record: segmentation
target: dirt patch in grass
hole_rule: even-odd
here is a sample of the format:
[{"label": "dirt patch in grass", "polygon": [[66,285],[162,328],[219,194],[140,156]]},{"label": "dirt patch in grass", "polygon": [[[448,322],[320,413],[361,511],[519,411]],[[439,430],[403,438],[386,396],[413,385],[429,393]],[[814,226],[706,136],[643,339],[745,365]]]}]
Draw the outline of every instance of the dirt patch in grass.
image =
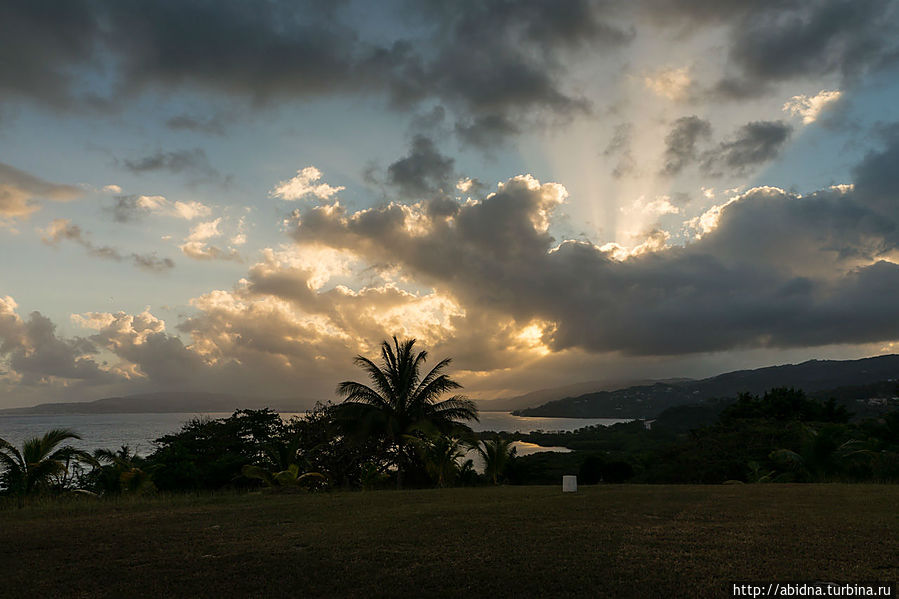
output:
[{"label": "dirt patch in grass", "polygon": [[726,596],[726,582],[740,580],[896,581],[899,575],[899,487],[870,485],[787,485],[665,486],[624,485],[588,487],[564,496],[557,487],[518,487],[298,495],[234,495],[93,503],[53,504],[0,512],[0,596],[128,597],[211,596],[324,597],[491,596],[495,597],[638,596]]}]

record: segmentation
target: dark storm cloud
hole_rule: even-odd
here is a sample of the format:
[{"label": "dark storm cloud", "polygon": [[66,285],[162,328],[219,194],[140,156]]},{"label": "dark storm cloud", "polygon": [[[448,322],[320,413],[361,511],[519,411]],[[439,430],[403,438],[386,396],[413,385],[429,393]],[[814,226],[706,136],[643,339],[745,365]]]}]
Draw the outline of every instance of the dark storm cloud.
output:
[{"label": "dark storm cloud", "polygon": [[823,75],[836,72],[848,79],[854,79],[868,69],[880,66],[897,49],[895,34],[895,13],[889,0],[825,0],[805,3],[792,9],[754,12],[734,31],[737,35],[730,50],[730,59],[746,78],[755,81],[785,80],[792,77]]},{"label": "dark storm cloud", "polygon": [[727,99],[743,99],[757,97],[767,92],[774,83],[795,78],[818,77],[835,74],[842,78],[841,87],[848,87],[866,73],[899,63],[899,45],[896,34],[899,23],[899,13],[893,0],[763,0],[748,2],[737,0],[646,0],[637,4],[638,13],[647,17],[656,25],[688,31],[711,26],[726,27],[727,61],[724,75],[711,88],[712,96]]},{"label": "dark storm cloud", "polygon": [[11,0],[0,3],[0,65],[0,97],[20,96],[38,99],[56,107],[67,106],[75,95],[79,95],[77,68],[93,60],[100,29],[90,0],[62,2],[33,2],[29,0]]},{"label": "dark storm cloud", "polygon": [[[365,40],[366,32],[349,25],[356,17],[345,3],[229,0],[213,3],[197,0],[165,0],[149,3],[132,0],[83,0],[52,7],[22,0],[12,0],[0,8],[0,91],[62,107],[109,106],[146,90],[185,88],[251,99],[257,105],[277,100],[336,94],[386,94],[398,106],[405,107],[431,97],[445,102],[464,118],[476,119],[491,115],[513,118],[544,110],[561,115],[590,109],[586,100],[563,89],[566,55],[588,48],[609,48],[629,42],[634,32],[608,23],[601,3],[588,0],[527,0],[511,4],[505,0],[470,1],[449,5],[416,3],[411,6],[418,21],[412,30],[393,32],[393,38],[376,43]],[[169,120],[169,127],[218,133],[220,123],[181,114]],[[404,11],[400,5],[387,6],[385,10]]]},{"label": "dark storm cloud", "polygon": [[704,154],[703,167],[706,172],[713,175],[719,175],[724,171],[736,174],[741,174],[776,157],[791,134],[793,127],[781,121],[758,121],[749,123],[741,127],[731,139],[721,142],[717,148]]},{"label": "dark storm cloud", "polygon": [[122,161],[123,166],[128,170],[134,173],[139,174],[156,171],[165,171],[175,174],[187,173],[212,178],[220,178],[220,173],[210,164],[205,152],[202,148],[198,148],[170,151],[158,151],[152,154],[132,160],[126,159]]},{"label": "dark storm cloud", "polygon": [[676,175],[686,166],[696,160],[698,153],[697,145],[700,141],[710,138],[712,130],[711,124],[707,121],[696,116],[688,116],[677,119],[674,123],[671,130],[665,139],[665,165],[662,170],[662,174],[668,176]]},{"label": "dark storm cloud", "polygon": [[713,95],[730,100],[762,96],[774,83],[795,78],[816,77],[837,74],[842,78],[842,86],[849,86],[866,73],[896,64],[899,59],[896,31],[899,24],[899,12],[892,0],[765,0],[758,2],[699,0],[648,0],[639,6],[657,25],[683,28],[722,25],[728,28],[727,64],[725,74],[712,88]]},{"label": "dark storm cloud", "polygon": [[[424,231],[417,216],[415,233],[407,228],[408,213],[397,204],[351,214],[341,206],[309,208],[295,215],[296,239],[351,251],[376,263],[389,264],[413,279],[457,299],[469,318],[501,314],[523,324],[536,320],[550,323],[543,337],[552,349],[579,348],[597,352],[616,351],[637,355],[668,355],[752,347],[798,347],[836,343],[863,343],[895,339],[899,333],[899,266],[885,259],[899,252],[896,203],[899,197],[894,155],[899,144],[890,141],[885,149],[867,156],[856,170],[857,188],[832,188],[801,196],[773,188],[755,188],[703,218],[702,236],[684,246],[656,247],[622,260],[591,243],[574,241],[555,242],[544,225],[559,202],[559,188],[524,177],[513,178],[480,202],[458,203],[452,219],[432,215]],[[737,165],[755,162],[756,153],[750,151]]]},{"label": "dark storm cloud", "polygon": [[789,8],[800,4],[805,0],[756,0],[750,3],[743,0],[646,0],[638,4],[639,10],[661,24],[674,24],[680,26],[698,23],[701,24],[734,21],[745,17],[748,12]]},{"label": "dark storm cloud", "polygon": [[419,198],[447,193],[451,190],[454,165],[454,160],[441,154],[431,139],[420,134],[413,139],[409,154],[389,166],[387,171],[389,183],[397,188],[404,197]]},{"label": "dark storm cloud", "polygon": [[563,80],[566,63],[571,54],[586,49],[610,49],[627,43],[633,38],[633,32],[609,23],[602,3],[588,0],[571,0],[560,2],[529,0],[511,3],[506,0],[473,0],[449,5],[441,2],[412,2],[409,7],[436,31],[428,43],[434,48],[416,61],[417,76],[405,78],[402,90],[406,97],[438,95],[465,115],[457,125],[457,133],[465,143],[482,146],[495,144],[518,129],[512,124],[535,111],[548,110],[557,116],[568,117],[591,110],[590,101],[564,88]]},{"label": "dark storm cloud", "polygon": [[360,42],[355,32],[339,23],[334,6],[342,3],[226,0],[214,3],[197,0],[165,0],[149,3],[132,0],[88,0],[49,4],[15,0],[0,7],[0,33],[4,42],[0,57],[0,89],[60,106],[81,105],[86,97],[80,87],[86,73],[102,80],[113,74],[109,100],[118,100],[153,86],[187,86],[248,97],[260,103],[276,96],[299,97],[349,91],[362,91],[386,78],[395,57],[391,50],[369,47]]},{"label": "dark storm cloud", "polygon": [[879,213],[895,221],[899,221],[899,167],[899,122],[888,125],[880,125],[880,131],[885,146],[882,150],[869,152],[859,164],[854,168],[855,192],[863,203]]},{"label": "dark storm cloud", "polygon": [[507,139],[516,135],[521,131],[520,127],[507,117],[499,114],[489,114],[469,120],[463,120],[456,123],[455,132],[461,142],[474,147],[488,148],[502,145]]}]

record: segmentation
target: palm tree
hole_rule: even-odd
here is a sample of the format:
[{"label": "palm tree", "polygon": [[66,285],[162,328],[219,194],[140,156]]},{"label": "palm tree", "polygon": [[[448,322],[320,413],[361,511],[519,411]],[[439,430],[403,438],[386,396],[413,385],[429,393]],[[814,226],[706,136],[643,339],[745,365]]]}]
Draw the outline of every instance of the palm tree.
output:
[{"label": "palm tree", "polygon": [[465,457],[467,444],[461,439],[455,439],[442,435],[438,435],[424,440],[416,437],[412,439],[418,449],[427,471],[438,487],[442,488],[454,482],[458,476],[462,467],[461,460]]},{"label": "palm tree", "polygon": [[155,486],[150,475],[140,467],[144,462],[132,451],[128,445],[122,445],[119,450],[99,449],[94,452],[93,457],[99,463],[106,463],[106,466],[101,467],[101,484],[105,492],[115,494],[125,492],[140,494],[155,491]]},{"label": "palm tree", "polygon": [[0,439],[0,463],[3,469],[2,480],[9,491],[18,496],[20,508],[24,505],[24,496],[49,489],[55,477],[67,474],[69,462],[73,459],[94,462],[90,455],[69,445],[58,447],[63,442],[70,439],[82,439],[77,433],[68,429],[52,429],[41,437],[35,437],[24,441],[21,452],[6,440]]},{"label": "palm tree", "polygon": [[268,487],[277,488],[298,488],[304,484],[310,483],[316,480],[321,481],[325,481],[326,477],[320,473],[314,472],[301,472],[300,466],[295,463],[289,465],[286,469],[279,471],[273,471],[263,466],[247,464],[243,466],[241,472],[243,476],[260,480]]},{"label": "palm tree", "polygon": [[402,489],[403,477],[415,457],[410,451],[410,438],[421,438],[424,430],[446,435],[471,431],[462,421],[478,420],[478,412],[474,402],[461,395],[455,395],[443,400],[439,399],[448,392],[462,387],[443,372],[452,361],[448,358],[440,361],[422,378],[420,372],[428,356],[426,351],[414,352],[415,338],[400,342],[394,335],[392,344],[385,340],[381,345],[381,366],[360,354],[353,362],[368,374],[372,386],[352,381],[344,381],[338,385],[337,392],[345,401],[335,407],[339,420],[349,427],[380,438],[389,462],[397,468],[397,487]]},{"label": "palm tree", "polygon": [[474,444],[473,447],[479,454],[485,463],[485,475],[496,485],[501,478],[508,465],[516,454],[516,448],[512,446],[513,441],[509,439],[504,439],[497,435],[494,439]]}]

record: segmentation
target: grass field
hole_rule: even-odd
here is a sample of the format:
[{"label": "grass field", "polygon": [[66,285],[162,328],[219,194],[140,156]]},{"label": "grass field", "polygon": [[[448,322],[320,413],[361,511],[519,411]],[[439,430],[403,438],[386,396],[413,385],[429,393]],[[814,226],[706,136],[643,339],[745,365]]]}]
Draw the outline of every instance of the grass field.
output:
[{"label": "grass field", "polygon": [[896,581],[899,577],[899,486],[852,485],[616,486],[582,487],[579,493],[563,495],[558,487],[518,487],[284,495],[181,496],[136,501],[53,503],[0,512],[0,597],[312,597],[316,596],[587,597],[725,597],[727,580]]}]

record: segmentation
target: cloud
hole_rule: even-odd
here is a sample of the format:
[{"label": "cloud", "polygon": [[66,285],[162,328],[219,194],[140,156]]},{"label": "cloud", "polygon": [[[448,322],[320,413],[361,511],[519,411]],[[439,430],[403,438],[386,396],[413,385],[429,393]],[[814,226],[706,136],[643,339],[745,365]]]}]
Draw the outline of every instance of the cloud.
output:
[{"label": "cloud", "polygon": [[[264,107],[286,99],[306,99],[332,95],[383,95],[401,109],[430,99],[444,103],[466,119],[493,115],[515,121],[546,111],[560,117],[589,110],[589,102],[565,86],[566,58],[589,49],[612,49],[629,43],[635,34],[610,22],[604,4],[588,0],[548,3],[543,0],[523,0],[511,11],[503,0],[466,3],[449,10],[437,2],[396,3],[383,9],[399,25],[387,35],[361,24],[355,11],[315,0],[293,2],[228,0],[211,5],[200,0],[163,0],[148,7],[131,1],[106,3],[80,0],[47,14],[24,3],[4,8],[0,35],[5,41],[1,62],[0,79],[3,96],[40,102],[58,109],[110,109],[146,91],[177,89],[248,100],[252,108]],[[176,114],[168,126],[179,129],[217,133],[220,125],[214,119]],[[90,87],[83,82],[96,80],[105,84]]]},{"label": "cloud", "polygon": [[792,127],[781,121],[756,121],[742,126],[731,139],[721,142],[716,149],[706,152],[703,156],[702,167],[708,174],[720,175],[722,170],[737,174],[744,174],[752,168],[762,164],[776,157],[792,132]]},{"label": "cloud", "polygon": [[847,1],[843,0],[825,0],[818,2],[797,2],[786,5],[778,3],[744,12],[733,21],[728,56],[730,68],[725,78],[731,80],[730,90],[736,97],[754,95],[772,83],[798,77],[819,77],[835,74],[840,76],[845,84],[851,84],[867,73],[895,63],[898,54],[895,40],[896,14],[888,0]]},{"label": "cloud", "polygon": [[661,195],[652,200],[648,201],[642,196],[632,203],[630,207],[622,208],[622,211],[626,213],[637,213],[646,216],[653,217],[657,217],[669,214],[678,214],[681,210],[671,202],[672,198],[667,195]]},{"label": "cloud", "polygon": [[121,262],[123,258],[118,249],[108,246],[97,246],[88,239],[86,235],[78,225],[72,224],[69,219],[59,218],[53,220],[45,229],[41,230],[43,242],[49,245],[56,246],[62,241],[71,241],[85,248],[89,255]]},{"label": "cloud", "polygon": [[800,95],[794,96],[787,102],[783,106],[783,110],[792,115],[801,117],[803,124],[809,124],[817,120],[821,113],[840,98],[843,94],[838,90],[829,91],[823,90],[814,96]]},{"label": "cloud", "polygon": [[463,143],[474,147],[491,148],[503,144],[507,139],[521,133],[521,128],[512,119],[500,114],[487,114],[470,119],[458,121],[455,125],[455,133]]},{"label": "cloud", "polygon": [[80,197],[84,192],[77,187],[51,183],[8,165],[0,163],[0,224],[16,219],[26,218],[40,208],[37,199],[47,199],[55,201],[67,201]]},{"label": "cloud", "polygon": [[291,201],[298,200],[311,196],[321,200],[326,200],[346,188],[342,186],[333,187],[325,183],[315,183],[323,177],[321,171],[312,165],[297,171],[296,176],[291,179],[279,182],[277,186],[269,192],[269,196]]},{"label": "cloud", "polygon": [[863,204],[880,215],[894,222],[899,221],[899,172],[896,167],[899,162],[899,123],[879,125],[884,148],[870,151],[853,169],[854,183],[853,190]]},{"label": "cloud", "polygon": [[418,135],[413,139],[409,154],[393,163],[387,169],[387,181],[398,189],[401,195],[405,197],[412,197],[433,196],[449,192],[454,171],[454,160],[440,153],[431,139],[422,135]]},{"label": "cloud", "polygon": [[644,85],[650,90],[657,95],[673,101],[680,101],[685,99],[688,95],[692,82],[689,72],[689,67],[682,67],[678,68],[668,68],[660,70],[644,77]]},{"label": "cloud", "polygon": [[89,256],[120,262],[129,259],[133,265],[141,269],[153,272],[163,272],[174,268],[175,264],[170,258],[158,258],[156,253],[142,254],[133,253],[126,255],[116,248],[111,246],[98,246],[89,239],[90,235],[83,232],[78,225],[72,224],[70,219],[55,219],[44,229],[40,231],[43,235],[42,242],[55,247],[62,241],[70,241],[83,247]]},{"label": "cloud", "polygon": [[698,151],[698,143],[711,137],[712,128],[709,122],[694,115],[677,119],[665,139],[665,165],[660,173],[666,176],[673,176],[679,173],[683,168],[697,159]]},{"label": "cloud", "polygon": [[395,101],[401,104],[434,95],[466,117],[457,125],[457,131],[465,142],[480,145],[502,141],[496,134],[514,132],[513,123],[520,123],[535,112],[547,111],[560,118],[590,111],[590,103],[578,94],[566,89],[563,80],[567,58],[585,49],[611,49],[629,43],[634,34],[609,23],[602,6],[588,0],[573,0],[561,3],[548,3],[541,0],[527,0],[517,3],[513,11],[500,0],[489,0],[457,6],[450,10],[440,2],[417,2],[408,4],[429,32],[426,38],[427,51],[415,47],[392,90]]},{"label": "cloud", "polygon": [[16,374],[19,384],[29,386],[47,385],[59,380],[98,384],[112,381],[118,378],[114,373],[103,369],[93,358],[99,351],[89,340],[79,337],[65,339],[57,337],[55,324],[38,312],[32,312],[26,321],[16,313],[17,305],[11,296],[0,297],[0,363],[5,362],[8,369]]},{"label": "cloud", "polygon": [[141,254],[132,254],[132,259],[135,265],[142,269],[150,271],[161,272],[172,269],[175,265],[174,261],[169,258],[159,258],[154,251],[154,253],[139,255]]},{"label": "cloud", "polygon": [[[552,356],[682,356],[695,353],[881,342],[899,337],[899,218],[895,153],[899,137],[887,132],[882,148],[867,155],[855,170],[855,184],[834,186],[801,196],[773,187],[757,187],[732,197],[701,215],[695,223],[702,236],[685,244],[671,244],[670,233],[656,228],[637,239],[634,248],[552,238],[551,223],[567,195],[565,187],[526,176],[513,177],[482,197],[454,202],[455,210],[434,213],[422,202],[349,211],[338,203],[307,205],[292,214],[294,244],[266,251],[231,290],[212,290],[192,300],[193,313],[170,331],[153,313],[90,313],[73,317],[75,322],[96,332],[87,338],[60,339],[45,333],[53,324],[35,316],[33,330],[28,330],[10,298],[0,298],[0,351],[12,365],[8,370],[36,382],[58,376],[140,381],[159,386],[246,390],[263,386],[272,393],[287,393],[303,381],[305,388],[328,389],[349,371],[353,354],[370,352],[378,341],[392,334],[417,337],[438,355],[455,355],[457,367],[475,379],[502,368],[513,374]],[[671,199],[662,196],[633,207],[656,214],[673,213]],[[193,237],[202,243],[220,235],[220,223],[212,221],[196,226]],[[42,360],[21,362],[42,342]],[[115,357],[108,366],[97,366],[99,352]],[[57,227],[58,236],[76,236],[70,227]]]},{"label": "cloud", "polygon": [[150,214],[154,214],[190,220],[201,217],[205,217],[211,215],[211,208],[197,201],[182,202],[169,200],[163,196],[129,195],[128,196],[115,196],[115,204],[109,209],[112,213],[114,220],[121,223],[138,221]]},{"label": "cloud", "polygon": [[221,178],[221,174],[211,166],[204,150],[198,147],[190,150],[160,151],[134,160],[124,159],[123,164],[126,169],[137,174],[160,171],[165,171],[175,174],[187,173],[215,179]]},{"label": "cloud", "polygon": [[28,2],[6,3],[0,13],[0,38],[5,40],[0,52],[0,94],[4,97],[17,96],[39,100],[55,107],[68,106],[78,87],[77,67],[95,59],[95,43],[101,34],[100,25],[92,12],[93,4],[87,0],[78,0],[57,7],[49,13],[43,7]]},{"label": "cloud", "polygon": [[[110,101],[153,85],[169,87],[184,86],[236,93],[260,100],[275,96],[312,95],[335,90],[353,90],[372,81],[360,67],[368,62],[372,70],[378,69],[376,49],[364,47],[350,30],[335,21],[332,11],[320,2],[246,2],[230,0],[212,6],[197,0],[178,2],[165,1],[145,7],[133,2],[98,3],[80,0],[48,13],[23,2],[4,8],[2,34],[10,57],[17,56],[16,67],[0,72],[4,91],[64,107],[86,102],[92,97],[81,89],[79,76],[112,67],[112,79],[121,82],[107,93]],[[11,65],[12,61],[0,60],[0,64]],[[114,55],[115,61],[103,60]]]},{"label": "cloud", "polygon": [[223,218],[219,217],[211,221],[201,222],[191,228],[188,236],[179,247],[183,254],[190,258],[197,260],[229,260],[240,261],[241,257],[237,251],[233,248],[226,250],[210,244],[209,240],[223,235],[219,228]]},{"label": "cloud", "polygon": [[225,131],[225,118],[220,114],[216,114],[206,117],[199,117],[186,114],[180,114],[169,118],[166,122],[166,126],[170,129],[177,131],[188,131],[213,135],[224,135]]},{"label": "cloud", "polygon": [[636,170],[636,163],[633,156],[632,149],[632,142],[634,127],[632,123],[622,123],[615,126],[612,137],[603,151],[603,155],[609,157],[618,155],[618,159],[616,165],[613,169],[612,174],[616,179],[632,173]]},{"label": "cloud", "polygon": [[[899,288],[899,244],[894,201],[890,220],[873,211],[882,190],[890,189],[895,200],[892,153],[898,145],[868,157],[859,168],[856,187],[836,187],[801,196],[773,188],[753,188],[702,217],[702,237],[683,246],[668,246],[666,231],[652,231],[635,251],[570,239],[557,244],[548,233],[548,223],[564,194],[558,187],[526,177],[513,178],[479,201],[461,203],[452,218],[429,217],[408,206],[392,205],[352,213],[338,207],[310,207],[295,214],[295,239],[353,253],[374,265],[389,265],[401,280],[412,281],[452,300],[458,307],[457,331],[502,315],[519,331],[539,321],[541,342],[552,351],[622,352],[627,355],[673,355],[754,347],[779,348],[881,341],[899,336],[899,308],[889,300]],[[641,207],[660,213],[671,212],[665,202],[643,203]],[[316,298],[307,291],[293,300],[309,306]]]},{"label": "cloud", "polygon": [[180,389],[192,387],[196,379],[206,382],[202,377],[209,366],[198,353],[186,348],[179,337],[167,334],[164,321],[156,317],[147,309],[140,314],[132,315],[123,312],[113,313],[90,313],[72,316],[73,321],[83,327],[98,331],[88,339],[94,344],[107,350],[120,359],[117,369],[132,379],[149,379],[157,386],[177,385]]}]

